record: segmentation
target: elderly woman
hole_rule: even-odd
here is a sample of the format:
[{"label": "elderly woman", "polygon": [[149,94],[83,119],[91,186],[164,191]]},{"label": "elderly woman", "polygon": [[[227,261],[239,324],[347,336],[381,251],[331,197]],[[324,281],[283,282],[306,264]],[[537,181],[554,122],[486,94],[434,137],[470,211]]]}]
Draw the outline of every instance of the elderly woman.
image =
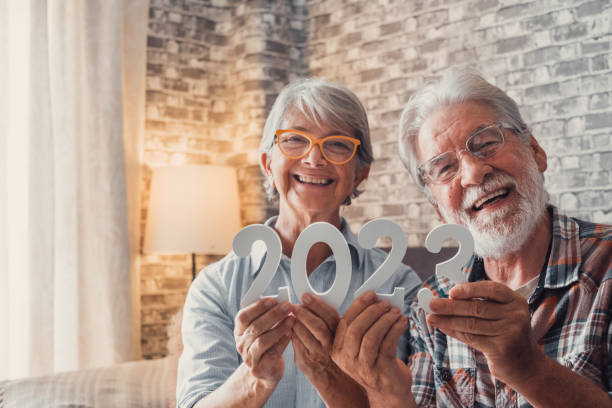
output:
[{"label": "elderly woman", "polygon": [[[290,407],[357,406],[368,404],[362,389],[333,363],[330,357],[336,327],[343,312],[351,305],[353,292],[385,261],[386,255],[382,250],[362,248],[340,213],[340,206],[349,204],[358,194],[358,186],[367,178],[373,158],[366,112],[356,96],[344,87],[314,78],[290,83],[278,96],[266,121],[260,147],[260,164],[265,175],[267,192],[279,200],[279,214],[266,222],[280,237],[283,253],[280,264],[265,294],[276,294],[279,287],[291,287],[290,266],[292,250],[300,233],[312,223],[322,221],[332,224],[342,233],[349,246],[353,268],[348,295],[338,311],[311,294],[302,295],[300,306],[265,298],[241,309],[241,299],[261,270],[266,250],[254,247],[250,255],[240,259],[234,252],[204,269],[192,284],[185,303],[182,328],[184,348],[179,364],[177,396],[178,407]],[[335,279],[335,259],[328,245],[317,243],[308,252],[306,267],[310,283],[316,291],[326,291]],[[409,303],[421,282],[413,271],[403,265],[379,290],[389,294],[397,285],[406,288],[405,305]],[[405,322],[401,311],[385,302],[377,302],[374,294],[370,292],[359,299],[381,309],[377,316],[396,321],[403,332]]]}]

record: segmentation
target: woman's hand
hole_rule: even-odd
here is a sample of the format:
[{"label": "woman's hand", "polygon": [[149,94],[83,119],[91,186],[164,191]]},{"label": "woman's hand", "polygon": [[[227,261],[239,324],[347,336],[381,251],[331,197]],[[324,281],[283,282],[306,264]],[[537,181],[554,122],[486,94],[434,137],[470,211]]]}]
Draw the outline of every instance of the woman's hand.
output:
[{"label": "woman's hand", "polygon": [[260,300],[242,309],[236,316],[234,334],[238,351],[252,376],[259,381],[266,387],[275,387],[282,377],[284,372],[284,362],[282,356],[283,352],[291,339],[291,330],[296,319],[291,315],[293,306],[288,302],[278,303],[272,299],[260,299]]},{"label": "woman's hand", "polygon": [[296,305],[294,311],[296,321],[292,329],[292,337],[296,365],[317,389],[327,389],[333,380],[333,375],[337,374],[338,370],[331,358],[331,353],[336,327],[340,318],[338,312],[319,298],[307,293],[302,296],[302,305]]},{"label": "woman's hand", "polygon": [[350,376],[343,372],[331,359],[335,331],[340,318],[337,311],[320,299],[310,294],[303,294],[302,299],[302,305],[296,305],[294,311],[296,318],[292,338],[296,366],[302,371],[311,383],[317,390],[327,407],[364,407],[368,406],[367,398],[363,390]]},{"label": "woman's hand", "polygon": [[375,293],[370,291],[357,298],[344,315],[338,324],[336,331],[332,354],[332,360],[366,390],[371,407],[389,408],[394,407],[410,407],[415,406],[411,391],[412,376],[410,370],[402,361],[397,358],[397,347],[399,340],[407,325],[407,318],[401,314],[400,309],[392,308],[387,301],[377,302]]}]

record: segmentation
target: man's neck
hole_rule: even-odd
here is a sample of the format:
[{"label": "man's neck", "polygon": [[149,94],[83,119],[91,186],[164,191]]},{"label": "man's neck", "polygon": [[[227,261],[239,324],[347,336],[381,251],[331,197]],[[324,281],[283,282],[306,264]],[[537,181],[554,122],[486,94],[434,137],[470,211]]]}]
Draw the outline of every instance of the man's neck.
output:
[{"label": "man's neck", "polygon": [[534,231],[529,237],[518,251],[511,253],[499,259],[485,258],[484,263],[485,271],[488,278],[493,281],[503,283],[512,289],[515,290],[540,274],[546,260],[549,245],[552,238],[552,220],[549,211],[544,211]]}]

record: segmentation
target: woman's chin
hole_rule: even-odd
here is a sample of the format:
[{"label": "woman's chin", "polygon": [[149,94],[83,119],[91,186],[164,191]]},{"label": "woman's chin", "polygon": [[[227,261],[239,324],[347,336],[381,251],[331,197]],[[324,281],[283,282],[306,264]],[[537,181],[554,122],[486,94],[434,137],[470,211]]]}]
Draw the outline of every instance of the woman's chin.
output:
[{"label": "woman's chin", "polygon": [[330,203],[322,203],[321,200],[301,200],[296,202],[290,203],[289,208],[291,208],[297,217],[302,217],[306,216],[311,217],[322,217],[331,219],[333,217],[338,213],[340,204]]}]

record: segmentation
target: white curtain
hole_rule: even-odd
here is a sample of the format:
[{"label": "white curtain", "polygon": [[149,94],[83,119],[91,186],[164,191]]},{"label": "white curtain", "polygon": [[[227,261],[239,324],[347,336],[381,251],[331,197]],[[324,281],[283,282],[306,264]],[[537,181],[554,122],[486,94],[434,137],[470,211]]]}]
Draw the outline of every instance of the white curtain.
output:
[{"label": "white curtain", "polygon": [[0,380],[112,364],[140,357],[139,280],[137,272],[139,226],[139,167],[144,118],[144,93],[148,0],[0,0]]}]

